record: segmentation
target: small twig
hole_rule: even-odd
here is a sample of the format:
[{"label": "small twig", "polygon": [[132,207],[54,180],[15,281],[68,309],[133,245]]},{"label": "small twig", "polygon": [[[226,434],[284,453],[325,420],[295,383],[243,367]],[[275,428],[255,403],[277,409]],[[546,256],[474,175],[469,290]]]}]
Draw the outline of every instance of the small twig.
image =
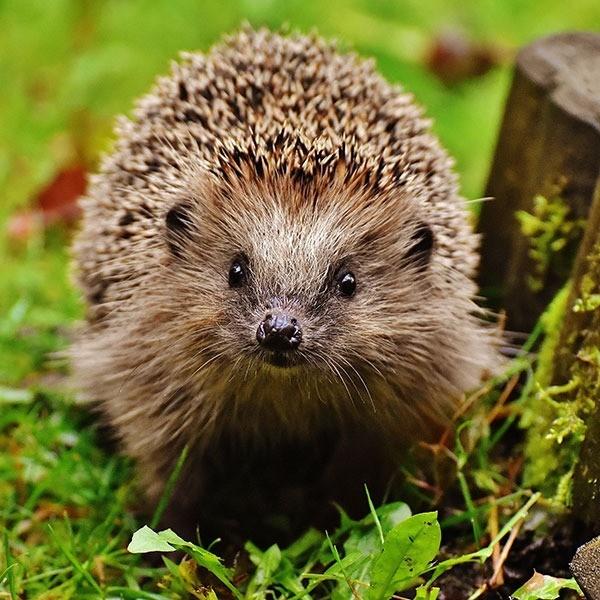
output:
[{"label": "small twig", "polygon": [[490,425],[502,412],[504,405],[509,398],[518,382],[521,374],[515,374],[506,384],[495,405],[487,416],[487,421]]},{"label": "small twig", "polygon": [[[464,402],[461,403],[455,412],[452,417],[452,421],[455,422],[461,417],[480,399],[488,394],[494,386],[489,382],[488,382],[466,398]],[[453,431],[453,427],[449,427],[444,433]]]},{"label": "small twig", "polygon": [[493,588],[503,584],[503,568],[504,564],[507,559],[513,544],[517,537],[523,523],[523,520],[517,522],[511,532],[507,541],[502,550],[499,561],[492,576],[489,581],[489,585]]},{"label": "small twig", "polygon": [[407,475],[406,481],[419,488],[428,491],[430,491],[437,494],[439,491],[438,487],[429,483],[426,481],[417,478],[411,475]]},{"label": "small twig", "polygon": [[[499,529],[498,514],[498,505],[494,502],[491,507],[489,516],[488,527],[491,539],[495,539],[497,537]],[[494,573],[498,570],[500,563],[501,550],[500,543],[495,544],[493,549],[492,558]],[[501,569],[498,579],[499,583],[503,584],[503,573]]]},{"label": "small twig", "polygon": [[488,583],[487,582],[483,584],[478,588],[469,596],[468,600],[475,600],[478,598],[489,589]]}]

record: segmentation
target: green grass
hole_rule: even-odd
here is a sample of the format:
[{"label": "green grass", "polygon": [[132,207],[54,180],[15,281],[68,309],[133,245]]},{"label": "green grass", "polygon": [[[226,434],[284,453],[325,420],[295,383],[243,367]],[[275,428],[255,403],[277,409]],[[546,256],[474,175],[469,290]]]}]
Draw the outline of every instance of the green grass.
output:
[{"label": "green grass", "polygon": [[[436,600],[438,578],[447,571],[466,562],[484,563],[537,503],[542,510],[545,504],[539,495],[510,485],[504,465],[494,461],[494,447],[502,440],[503,428],[481,426],[503,385],[518,373],[527,374],[530,361],[520,358],[461,426],[461,439],[438,460],[437,475],[455,468],[458,483],[446,485],[445,518],[438,521],[435,511],[412,515],[408,505],[397,501],[375,509],[366,495],[364,520],[354,521],[342,514],[340,527],[329,535],[311,529],[286,549],[275,545],[260,550],[249,540],[241,551],[247,560],[225,565],[218,556],[225,548],[217,542],[208,550],[168,532],[157,534],[143,525],[156,520],[140,513],[139,492],[132,483],[133,466],[129,461],[102,448],[102,439],[93,416],[60,393],[33,385],[27,391],[5,390],[0,394],[2,406],[0,421],[0,519],[4,540],[0,556],[0,597],[26,598],[149,598],[160,599],[211,598],[214,589],[221,598],[228,588],[236,598],[252,599],[267,598],[388,598],[392,591],[417,587],[418,599]],[[433,562],[440,549],[440,537],[464,537],[463,550]],[[139,559],[137,553],[159,551],[165,556],[161,567]],[[498,510],[503,526],[498,532],[489,527],[491,511]],[[169,550],[182,550],[187,556],[183,559],[174,557]],[[546,584],[561,587],[554,578]]]},{"label": "green grass", "polygon": [[[202,2],[198,0],[26,1],[0,2],[0,317],[0,598],[210,598],[205,572],[196,568],[209,558],[196,547],[184,546],[190,556],[180,564],[153,566],[126,550],[134,532],[151,519],[140,514],[140,490],[136,490],[130,462],[105,448],[94,417],[73,402],[66,379],[67,367],[52,355],[66,346],[83,309],[68,275],[68,233],[58,230],[36,233],[26,242],[11,242],[5,234],[6,222],[16,209],[26,205],[61,168],[76,161],[92,168],[110,144],[110,131],[115,114],[129,110],[133,98],[144,91],[157,73],[163,72],[180,49],[205,49],[244,20],[276,27],[286,23],[304,30],[316,29],[365,55],[374,56],[383,74],[413,91],[434,118],[436,130],[456,158],[466,197],[481,196],[510,75],[509,60],[484,76],[447,87],[423,66],[423,56],[437,34],[449,27],[463,30],[473,40],[506,48],[508,57],[517,46],[550,31],[570,28],[599,29],[600,9],[596,0],[580,0],[565,8],[564,2],[410,0],[405,2],[354,0],[276,2],[272,0]],[[256,549],[249,541],[247,573],[226,572],[242,597],[351,597],[350,587],[360,596],[375,588],[375,566],[386,546],[393,557],[407,537],[388,542],[389,533],[403,522],[382,522],[400,505],[370,511],[365,500],[365,521],[344,523],[329,539],[312,531],[289,548]],[[502,526],[531,498],[516,486],[507,490],[506,465],[493,458],[508,426],[487,428],[485,414],[501,392],[497,387],[464,424],[465,445],[456,447],[448,465],[458,473],[457,482],[448,486],[441,527],[443,541],[459,532],[489,548],[491,511],[499,505]],[[411,504],[425,506],[431,495],[415,485],[406,491]],[[422,594],[435,588],[426,551],[421,582],[431,581]],[[362,559],[355,565],[348,557],[359,550]],[[515,368],[528,372],[528,364],[519,363]],[[437,550],[433,537],[426,550]],[[465,555],[457,561],[486,557]]]}]

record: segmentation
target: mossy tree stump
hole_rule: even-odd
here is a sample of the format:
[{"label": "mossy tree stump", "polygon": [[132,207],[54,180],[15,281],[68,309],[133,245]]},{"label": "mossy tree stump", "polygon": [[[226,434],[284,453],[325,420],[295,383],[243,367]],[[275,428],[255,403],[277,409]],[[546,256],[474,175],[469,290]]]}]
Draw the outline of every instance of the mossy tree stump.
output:
[{"label": "mossy tree stump", "polygon": [[[495,199],[483,205],[480,226],[483,237],[480,284],[484,293],[496,307],[506,309],[509,330],[529,332],[544,309],[570,278],[570,289],[561,322],[555,331],[549,331],[550,355],[540,367],[545,373],[541,393],[561,407],[549,421],[537,414],[537,425],[530,430],[529,449],[550,433],[558,440],[556,432],[562,428],[572,436],[567,454],[571,467],[579,452],[579,459],[573,475],[572,499],[576,514],[590,526],[590,536],[600,533],[600,35],[589,33],[565,33],[542,39],[523,49],[519,54],[486,194]],[[571,471],[564,474],[563,482],[569,478]]]},{"label": "mossy tree stump", "polygon": [[575,514],[591,527],[591,534],[600,535],[600,183],[599,179],[585,234],[574,267],[572,284],[557,348],[554,355],[553,382],[558,385],[570,381],[569,389],[562,401],[574,402],[580,406],[586,427],[585,436],[576,468],[573,483],[573,503]]},{"label": "mossy tree stump", "polygon": [[509,329],[524,332],[531,330],[538,317],[568,277],[590,207],[600,167],[600,35],[589,33],[564,33],[537,40],[519,53],[495,155],[485,195],[494,199],[481,207],[480,228],[483,236],[480,284],[483,292],[494,308],[506,309]]}]

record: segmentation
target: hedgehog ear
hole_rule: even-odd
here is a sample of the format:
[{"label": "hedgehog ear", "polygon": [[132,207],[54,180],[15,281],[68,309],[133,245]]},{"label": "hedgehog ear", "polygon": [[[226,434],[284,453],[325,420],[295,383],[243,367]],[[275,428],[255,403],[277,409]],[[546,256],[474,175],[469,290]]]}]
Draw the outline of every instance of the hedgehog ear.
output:
[{"label": "hedgehog ear", "polygon": [[190,204],[186,202],[182,202],[177,204],[170,208],[165,217],[166,231],[166,239],[169,249],[174,256],[180,258],[183,251],[184,243],[189,237],[190,232],[192,228],[191,208]]},{"label": "hedgehog ear", "polygon": [[432,229],[428,224],[421,222],[416,227],[410,239],[410,247],[406,254],[406,258],[413,264],[417,264],[419,268],[424,269],[429,265],[435,242],[434,234]]}]

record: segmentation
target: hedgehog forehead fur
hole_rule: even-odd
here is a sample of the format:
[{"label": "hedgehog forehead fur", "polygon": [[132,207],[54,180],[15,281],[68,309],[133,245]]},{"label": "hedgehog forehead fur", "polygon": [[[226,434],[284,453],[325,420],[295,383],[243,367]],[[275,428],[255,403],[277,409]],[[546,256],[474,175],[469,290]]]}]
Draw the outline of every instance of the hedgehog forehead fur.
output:
[{"label": "hedgehog forehead fur", "polygon": [[[84,223],[74,247],[79,280],[88,302],[88,326],[72,353],[82,387],[101,397],[106,411],[119,429],[130,453],[141,459],[149,444],[132,434],[144,426],[161,448],[191,436],[236,421],[244,432],[266,430],[265,420],[310,431],[324,402],[340,414],[368,408],[388,430],[401,431],[407,422],[398,412],[436,418],[449,413],[460,394],[478,384],[483,372],[497,363],[493,336],[475,315],[473,275],[477,264],[477,240],[458,192],[450,158],[430,132],[430,124],[409,94],[383,80],[370,64],[315,37],[289,36],[245,29],[205,54],[185,54],[137,105],[132,119],[120,119],[115,151],[104,160],[84,202]],[[255,338],[257,323],[273,302],[292,307],[303,325],[300,368],[277,370],[261,361]],[[356,275],[356,294],[350,299],[335,293],[335,274],[344,267]],[[248,285],[236,290],[228,285],[228,269],[241,256],[248,265]],[[413,248],[426,233],[426,260]],[[244,412],[246,403],[254,407],[251,416]]]},{"label": "hedgehog forehead fur", "polygon": [[[381,267],[390,259],[387,269],[396,280],[399,268],[404,267],[408,279],[413,275],[409,253],[415,242],[416,229],[426,223],[426,214],[418,209],[418,202],[402,200],[402,191],[392,198],[388,194],[378,197],[359,189],[346,189],[330,179],[302,185],[284,176],[274,180],[259,181],[255,179],[237,181],[235,187],[216,185],[211,188],[191,186],[188,200],[179,205],[188,223],[184,233],[177,232],[178,253],[190,255],[185,263],[188,271],[203,270],[210,265],[221,270],[217,279],[222,279],[226,271],[224,261],[230,262],[233,257],[243,256],[253,275],[252,281],[267,295],[318,295],[327,277],[348,262],[367,273],[370,266]],[[380,214],[382,210],[387,213],[383,219]],[[175,271],[180,264],[173,262]]]}]

